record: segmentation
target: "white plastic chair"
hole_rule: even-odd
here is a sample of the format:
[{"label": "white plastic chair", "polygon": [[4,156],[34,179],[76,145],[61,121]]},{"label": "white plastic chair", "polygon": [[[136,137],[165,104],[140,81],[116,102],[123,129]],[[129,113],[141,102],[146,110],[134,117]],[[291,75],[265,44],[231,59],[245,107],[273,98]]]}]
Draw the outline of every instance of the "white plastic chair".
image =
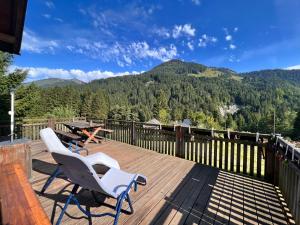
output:
[{"label": "white plastic chair", "polygon": [[[64,154],[65,153],[72,155],[79,155],[76,153],[74,153],[64,146],[59,139],[55,133],[51,128],[45,128],[40,131],[40,134],[41,138],[46,146],[48,151],[51,153],[60,153]],[[110,168],[120,169],[119,163],[114,159],[103,153],[99,152],[94,154],[88,155],[84,157],[87,162],[92,166],[100,165],[105,167]],[[50,176],[47,180],[43,187],[41,191],[41,194],[43,194],[55,178],[59,176],[63,172],[60,170],[60,166],[59,165],[56,169]]]},{"label": "white plastic chair", "polygon": [[[99,178],[96,172],[92,166],[91,166],[86,158],[80,155],[65,151],[60,153],[56,152],[52,152],[52,155],[55,161],[59,164],[62,171],[67,177],[74,185],[74,186],[65,204],[56,224],[59,225],[67,208],[71,201],[75,202],[75,203],[82,212],[90,218],[93,217],[97,217],[110,216],[114,218],[114,225],[117,225],[122,206],[122,204],[125,200],[128,202],[130,210],[129,213],[133,213],[133,209],[131,201],[129,195],[131,189],[133,186],[136,192],[137,188],[137,184],[138,174],[131,174],[121,170],[120,169],[110,168],[107,173],[105,173],[103,177]],[[76,197],[76,194],[80,186],[83,189],[98,193],[101,193],[107,196],[115,198],[117,200],[115,208],[116,214],[110,213],[93,214],[86,210],[81,207],[79,202]]]}]

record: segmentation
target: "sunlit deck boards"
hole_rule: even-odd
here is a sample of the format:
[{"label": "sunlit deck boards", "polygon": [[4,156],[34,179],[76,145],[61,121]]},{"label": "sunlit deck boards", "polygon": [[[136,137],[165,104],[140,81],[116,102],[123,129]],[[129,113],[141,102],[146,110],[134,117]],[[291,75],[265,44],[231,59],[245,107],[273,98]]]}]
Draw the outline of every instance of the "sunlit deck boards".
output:
[{"label": "sunlit deck boards", "polygon": [[[138,192],[131,192],[133,204],[135,211],[133,215],[121,214],[119,224],[237,224],[286,224],[287,218],[274,186],[257,180],[221,171],[210,167],[198,165],[193,162],[169,156],[118,142],[111,141],[101,144],[89,144],[90,154],[99,151],[104,152],[118,160],[123,170],[143,174],[148,177],[148,185],[139,187]],[[49,188],[44,196],[38,196],[41,203],[50,219],[56,221],[66,198],[67,194],[71,187],[67,182],[61,179],[56,179]],[[51,171],[53,160],[49,153],[45,152],[45,147],[40,143],[32,143],[33,164],[40,171]],[[89,208],[92,212],[113,211],[110,206],[114,206],[115,200],[111,198],[102,199],[106,203],[99,206],[88,192],[81,192],[80,196],[81,204]],[[71,205],[63,219],[63,224],[88,224],[88,220],[75,205]],[[38,194],[47,176],[40,172],[33,171],[32,187]],[[92,224],[112,224],[112,217],[92,218]]]}]

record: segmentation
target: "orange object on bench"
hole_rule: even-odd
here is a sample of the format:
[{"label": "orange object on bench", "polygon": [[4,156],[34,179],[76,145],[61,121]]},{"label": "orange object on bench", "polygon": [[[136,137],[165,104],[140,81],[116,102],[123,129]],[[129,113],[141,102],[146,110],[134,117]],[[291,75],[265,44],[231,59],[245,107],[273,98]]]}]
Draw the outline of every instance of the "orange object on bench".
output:
[{"label": "orange object on bench", "polygon": [[37,224],[44,225],[50,225],[50,222],[28,180],[22,166],[18,163],[13,163],[9,164],[0,164],[0,179],[1,219],[0,224],[8,224],[13,225],[28,224],[33,225]]}]

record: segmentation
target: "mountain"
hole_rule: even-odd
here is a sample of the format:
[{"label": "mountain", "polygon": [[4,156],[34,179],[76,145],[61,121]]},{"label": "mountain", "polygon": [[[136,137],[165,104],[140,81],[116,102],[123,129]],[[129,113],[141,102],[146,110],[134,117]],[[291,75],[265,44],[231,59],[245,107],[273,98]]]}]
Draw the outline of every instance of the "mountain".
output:
[{"label": "mountain", "polygon": [[208,67],[204,65],[192,62],[185,62],[177,59],[173,59],[173,60],[168,61],[157,66],[150,70],[151,71],[146,72],[146,74],[151,75],[165,75],[169,74],[178,75],[185,75],[197,77],[216,77],[225,75],[234,76],[238,76],[238,74],[234,71],[225,68],[209,67]]},{"label": "mountain", "polygon": [[[167,117],[166,121],[171,120],[180,120],[188,117],[197,122],[193,124],[201,126],[218,128],[230,127],[235,130],[267,132],[271,134],[273,125],[273,115],[275,109],[277,124],[277,131],[284,134],[291,132],[291,128],[296,115],[296,112],[300,110],[300,71],[274,70],[257,71],[250,73],[243,73],[241,74],[229,69],[212,67],[190,62],[185,62],[178,60],[172,60],[161,64],[146,72],[140,75],[135,75],[96,80],[93,81],[86,86],[94,90],[105,90],[109,97],[109,101],[111,106],[111,112],[110,117],[117,118],[121,113],[115,111],[131,109],[130,113],[136,113],[140,116],[137,120],[146,120],[153,117],[165,120],[159,114],[159,108],[163,108],[167,109]],[[236,109],[233,113],[225,109],[232,108]]]},{"label": "mountain", "polygon": [[142,74],[123,76],[97,80],[78,86],[65,86],[57,88],[45,88],[37,90],[37,95],[32,89],[29,98],[35,97],[35,103],[26,109],[24,116],[42,116],[52,111],[64,113],[65,109],[56,107],[66,107],[66,102],[75,115],[81,115],[89,117],[108,118],[123,120],[148,121],[153,118],[158,119],[164,123],[188,118],[193,121],[193,125],[206,128],[227,129],[265,133],[272,133],[275,113],[276,132],[289,136],[293,131],[293,126],[297,113],[300,109],[300,70],[267,70],[241,74],[226,68],[211,67],[191,62],[185,62],[178,60],[172,60],[161,64]]},{"label": "mountain", "polygon": [[31,82],[24,84],[26,85],[30,85],[32,83],[36,84],[39,87],[45,88],[54,87],[62,87],[70,85],[82,85],[86,83],[82,81],[77,79],[69,79],[51,78],[47,78],[49,79],[44,79]]},{"label": "mountain", "polygon": [[273,70],[266,70],[256,71],[245,73],[241,73],[240,75],[244,77],[255,79],[262,79],[275,82],[278,81],[278,82],[283,81],[287,81],[295,84],[299,84],[300,86],[300,70],[289,70],[275,69]]}]

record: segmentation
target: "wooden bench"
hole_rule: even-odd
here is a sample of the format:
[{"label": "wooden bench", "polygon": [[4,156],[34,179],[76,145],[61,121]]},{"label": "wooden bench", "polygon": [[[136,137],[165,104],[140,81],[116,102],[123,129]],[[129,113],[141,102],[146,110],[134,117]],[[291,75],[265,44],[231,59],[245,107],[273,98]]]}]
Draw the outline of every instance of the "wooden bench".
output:
[{"label": "wooden bench", "polygon": [[110,129],[108,129],[100,128],[99,132],[100,131],[107,133],[112,133],[114,131]]},{"label": "wooden bench", "polygon": [[5,224],[13,225],[26,224],[33,225],[37,224],[44,225],[50,225],[50,222],[29,182],[24,171],[22,166],[18,163],[13,163],[9,164],[0,164],[0,193],[1,213],[0,224],[7,225]]},{"label": "wooden bench", "polygon": [[56,135],[57,135],[62,142],[66,145],[70,144],[68,143],[74,141],[74,142],[78,142],[79,145],[82,146],[84,145],[82,141],[83,137],[77,134],[76,134],[69,132],[62,131],[58,130],[55,130]]},{"label": "wooden bench", "polygon": [[[100,128],[99,131],[102,132],[103,132],[105,141],[107,137],[107,136],[105,135],[110,134],[114,131],[110,129]],[[101,139],[104,138],[98,135],[94,136],[98,138],[99,139]]]},{"label": "wooden bench", "polygon": [[89,154],[88,149],[84,148],[84,146],[83,137],[79,135],[69,132],[59,131],[61,130],[55,130],[56,135],[58,136],[61,141],[66,147],[70,147],[70,142],[74,147],[74,145],[78,145],[76,146],[81,148],[77,149],[80,151],[82,150],[86,151],[86,154]]},{"label": "wooden bench", "polygon": [[55,130],[55,132],[57,136],[65,139],[78,141],[82,140],[82,136],[69,132],[62,131],[58,130]]}]

